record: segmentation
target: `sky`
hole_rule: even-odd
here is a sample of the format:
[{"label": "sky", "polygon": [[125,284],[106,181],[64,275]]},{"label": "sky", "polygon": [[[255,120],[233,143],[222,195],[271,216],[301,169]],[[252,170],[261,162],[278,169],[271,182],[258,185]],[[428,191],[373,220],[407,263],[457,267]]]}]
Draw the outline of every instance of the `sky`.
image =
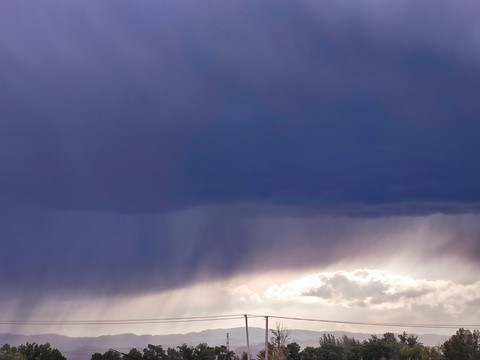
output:
[{"label": "sky", "polygon": [[[139,319],[230,314],[255,314],[311,318],[347,322],[480,325],[480,141],[480,104],[477,99],[480,88],[480,3],[473,1],[300,0],[220,1],[46,0],[42,2],[19,0],[0,3],[0,332],[63,334],[77,336],[123,333],[158,334],[243,325],[242,321],[166,324],[71,326],[65,321]],[[286,322],[287,327],[384,333],[401,329],[329,323]],[[55,326],[32,325],[31,321],[59,321]],[[416,333],[441,331],[417,327]]]}]

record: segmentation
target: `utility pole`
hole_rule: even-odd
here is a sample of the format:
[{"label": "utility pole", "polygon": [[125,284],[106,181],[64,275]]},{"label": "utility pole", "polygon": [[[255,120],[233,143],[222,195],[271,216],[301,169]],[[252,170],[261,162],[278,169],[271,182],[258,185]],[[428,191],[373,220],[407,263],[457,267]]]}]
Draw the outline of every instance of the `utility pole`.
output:
[{"label": "utility pole", "polygon": [[266,319],[265,334],[265,355],[264,359],[267,360],[268,360],[268,316],[266,316],[265,319]]},{"label": "utility pole", "polygon": [[231,351],[230,350],[229,345],[229,333],[227,332],[226,342],[227,352]]},{"label": "utility pole", "polygon": [[248,360],[251,360],[250,346],[249,341],[248,323],[248,318],[246,313],[244,316],[245,317],[246,335],[247,348],[248,356]]}]

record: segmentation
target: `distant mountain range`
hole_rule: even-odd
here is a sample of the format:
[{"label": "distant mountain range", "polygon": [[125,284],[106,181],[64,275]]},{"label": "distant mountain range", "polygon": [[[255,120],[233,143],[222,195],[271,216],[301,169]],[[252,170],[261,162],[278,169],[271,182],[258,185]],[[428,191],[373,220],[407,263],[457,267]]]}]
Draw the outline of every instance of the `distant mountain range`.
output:
[{"label": "distant mountain range", "polygon": [[[141,351],[149,344],[162,345],[165,349],[169,347],[175,347],[184,343],[191,346],[195,346],[201,343],[206,343],[212,346],[226,345],[226,338],[228,332],[230,349],[240,356],[246,349],[246,341],[245,328],[240,328],[205,330],[205,331],[182,334],[158,335],[140,335],[130,334],[110,335],[95,337],[71,337],[54,334],[28,335],[10,334],[0,334],[0,346],[6,343],[15,346],[22,344],[35,342],[41,344],[48,342],[55,348],[59,349],[68,360],[90,360],[92,354],[96,352],[103,353],[110,348],[123,352],[127,352],[134,347]],[[361,341],[368,339],[371,334],[339,332],[338,331],[324,332],[301,330],[290,330],[290,342],[297,342],[303,348],[307,346],[318,346],[319,338],[324,334],[331,334],[337,337],[346,335]],[[252,356],[256,355],[264,347],[265,329],[252,327],[248,329]],[[438,345],[444,342],[449,337],[441,335],[430,334],[426,335],[419,335],[419,341],[429,346]]]}]

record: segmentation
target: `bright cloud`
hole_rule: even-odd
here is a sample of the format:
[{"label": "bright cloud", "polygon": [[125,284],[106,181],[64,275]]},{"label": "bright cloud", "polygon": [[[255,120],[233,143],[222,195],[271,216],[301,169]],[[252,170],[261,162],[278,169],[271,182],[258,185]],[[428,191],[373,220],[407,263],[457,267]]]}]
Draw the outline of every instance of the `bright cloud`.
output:
[{"label": "bright cloud", "polygon": [[353,271],[338,271],[326,273],[317,273],[280,285],[274,285],[265,290],[264,297],[269,300],[284,301],[297,301],[301,303],[316,303],[324,305],[348,307],[367,307],[378,310],[397,309],[411,309],[416,306],[443,307],[446,312],[451,314],[460,313],[480,299],[480,281],[468,285],[457,283],[451,280],[433,280],[415,279],[411,277],[392,274],[381,270],[370,270],[364,269]]}]

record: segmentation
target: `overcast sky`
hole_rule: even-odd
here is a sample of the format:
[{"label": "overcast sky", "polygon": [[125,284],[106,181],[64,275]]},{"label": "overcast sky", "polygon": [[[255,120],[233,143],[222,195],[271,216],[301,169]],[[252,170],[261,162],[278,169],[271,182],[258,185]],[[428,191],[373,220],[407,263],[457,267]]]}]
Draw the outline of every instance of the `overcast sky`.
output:
[{"label": "overcast sky", "polygon": [[[0,6],[0,321],[155,318],[181,316],[255,313],[349,321],[460,324],[480,324],[480,140],[480,47],[479,2],[349,0],[201,1],[54,0],[36,1],[4,1]],[[196,326],[48,327],[0,324],[0,331],[31,333],[56,332],[73,335],[188,331],[202,327],[238,326],[242,323],[204,323]],[[384,331],[360,326],[362,332]],[[328,329],[348,328],[331,324]],[[319,331],[328,325],[316,324]]]}]

